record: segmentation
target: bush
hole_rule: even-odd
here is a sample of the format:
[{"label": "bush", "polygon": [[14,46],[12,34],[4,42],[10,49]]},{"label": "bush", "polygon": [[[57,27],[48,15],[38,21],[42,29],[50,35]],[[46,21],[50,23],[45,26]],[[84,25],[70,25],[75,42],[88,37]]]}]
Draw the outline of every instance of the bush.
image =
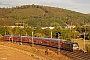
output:
[{"label": "bush", "polygon": [[89,54],[90,52],[90,44],[86,44],[85,47],[86,50]]},{"label": "bush", "polygon": [[80,52],[84,52],[81,48],[79,51]]}]

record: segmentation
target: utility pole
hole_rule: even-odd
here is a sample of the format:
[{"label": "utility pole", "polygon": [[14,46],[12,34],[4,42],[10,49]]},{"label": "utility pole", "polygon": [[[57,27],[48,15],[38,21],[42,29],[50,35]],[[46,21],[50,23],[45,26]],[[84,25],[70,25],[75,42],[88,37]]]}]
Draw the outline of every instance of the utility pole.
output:
[{"label": "utility pole", "polygon": [[12,44],[13,42],[13,35],[11,35],[12,39]]},{"label": "utility pole", "polygon": [[32,32],[32,48],[34,44],[33,37],[33,30]]},{"label": "utility pole", "polygon": [[6,32],[5,30],[5,34],[6,36]]},{"label": "utility pole", "polygon": [[85,31],[84,33],[84,50],[85,48]]},{"label": "utility pole", "polygon": [[52,37],[52,30],[51,32],[51,39]]},{"label": "utility pole", "polygon": [[21,41],[20,45],[22,45],[22,34],[20,35]]},{"label": "utility pole", "polygon": [[58,54],[60,54],[60,44],[59,33],[58,34]]},{"label": "utility pole", "polygon": [[9,44],[10,42],[10,41],[12,38],[11,34],[9,38]]},{"label": "utility pole", "polygon": [[84,35],[84,50],[85,48],[85,40],[86,30],[86,26],[84,24],[84,30],[85,28]]}]

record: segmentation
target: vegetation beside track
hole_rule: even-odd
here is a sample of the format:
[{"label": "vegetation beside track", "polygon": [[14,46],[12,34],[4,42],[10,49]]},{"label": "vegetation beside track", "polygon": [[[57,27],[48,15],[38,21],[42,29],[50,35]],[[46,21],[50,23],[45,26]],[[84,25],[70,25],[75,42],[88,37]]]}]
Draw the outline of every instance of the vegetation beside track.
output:
[{"label": "vegetation beside track", "polygon": [[[88,52],[90,53],[90,40],[85,40],[85,41],[82,39],[72,39],[72,41],[77,42],[79,45],[79,49],[83,51]],[[84,41],[85,43],[85,49],[84,46]]]}]

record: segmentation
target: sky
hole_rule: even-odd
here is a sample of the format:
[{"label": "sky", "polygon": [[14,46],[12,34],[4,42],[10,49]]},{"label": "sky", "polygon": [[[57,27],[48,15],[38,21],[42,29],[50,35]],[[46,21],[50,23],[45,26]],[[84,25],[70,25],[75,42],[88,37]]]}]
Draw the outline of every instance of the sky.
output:
[{"label": "sky", "polygon": [[74,11],[79,12],[86,14],[90,13],[90,0],[0,0],[0,7],[11,7],[25,5],[29,4],[29,5],[33,4],[38,5],[48,6],[55,7],[62,8]]}]

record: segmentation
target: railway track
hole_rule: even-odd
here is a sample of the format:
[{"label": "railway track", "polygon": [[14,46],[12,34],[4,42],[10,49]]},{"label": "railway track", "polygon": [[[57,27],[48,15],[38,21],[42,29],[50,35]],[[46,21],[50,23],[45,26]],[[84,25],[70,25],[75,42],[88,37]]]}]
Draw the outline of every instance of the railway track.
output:
[{"label": "railway track", "polygon": [[[62,54],[68,57],[69,57],[74,60],[90,60],[90,54],[88,53],[87,53],[80,51],[76,51],[72,52],[64,50],[60,50],[60,54]],[[36,47],[38,50],[38,48],[41,49],[48,49],[55,52],[56,53],[58,53],[58,48],[54,48],[47,46],[35,45],[33,46]]]},{"label": "railway track", "polygon": [[73,59],[74,60],[90,60],[90,54],[88,53],[86,53],[78,51],[73,52],[67,51],[62,50],[61,53]]},{"label": "railway track", "polygon": [[[81,51],[76,51],[72,52],[64,50],[60,50],[60,54],[62,54],[71,58],[74,60],[90,60],[90,53],[86,53]],[[58,50],[59,49],[50,47],[46,46],[48,47],[39,45],[34,45],[34,47],[44,49],[48,49],[55,52],[56,53],[58,53]]]},{"label": "railway track", "polygon": [[[71,58],[74,60],[90,60],[90,54],[88,53],[87,53],[80,51],[76,51],[72,52],[64,50],[60,50],[60,54],[62,54]],[[56,53],[58,53],[58,48],[54,48],[47,46],[38,45],[34,44],[34,47],[37,49],[48,49],[55,52]],[[31,44],[23,43],[24,45],[33,46]]]}]

